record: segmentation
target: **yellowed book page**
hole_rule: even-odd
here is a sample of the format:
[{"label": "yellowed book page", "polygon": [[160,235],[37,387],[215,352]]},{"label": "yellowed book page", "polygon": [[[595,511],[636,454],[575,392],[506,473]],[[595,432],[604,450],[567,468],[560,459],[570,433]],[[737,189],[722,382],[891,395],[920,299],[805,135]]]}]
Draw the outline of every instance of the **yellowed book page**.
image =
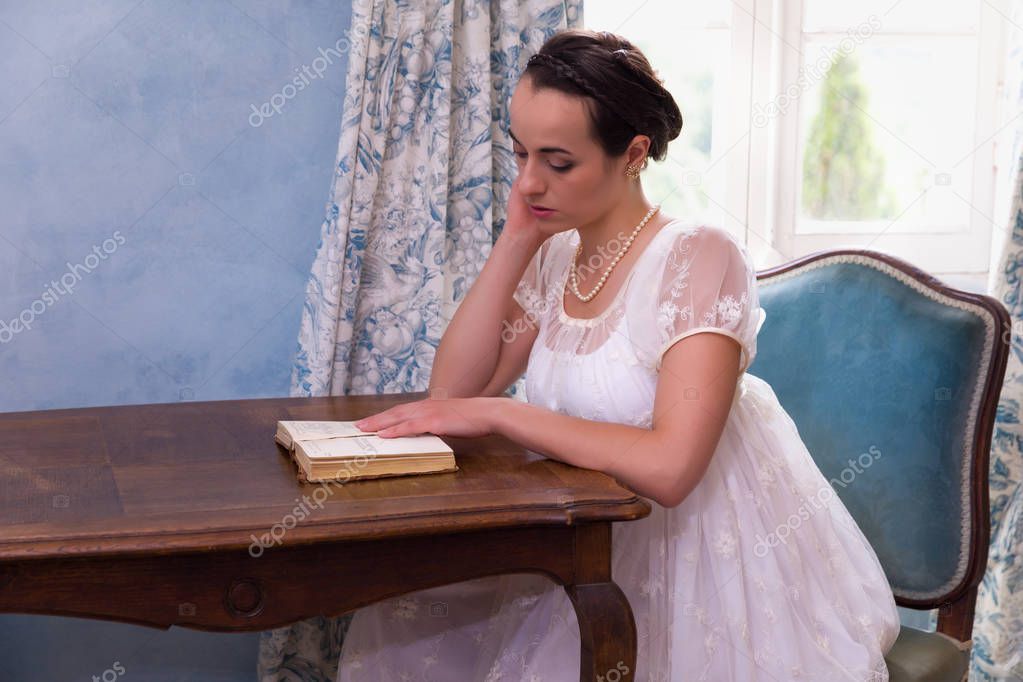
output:
[{"label": "yellowed book page", "polygon": [[354,421],[312,421],[304,420],[294,421],[280,420],[278,424],[278,432],[285,431],[292,440],[312,440],[317,439],[351,437],[375,433],[375,431],[364,431],[355,426]]},{"label": "yellowed book page", "polygon": [[370,466],[360,467],[354,466],[352,462],[347,462],[342,465],[336,463],[332,465],[325,462],[316,465],[305,480],[310,481],[339,480],[346,481],[408,475],[417,475],[434,473],[453,472],[459,470],[452,457],[441,461],[434,461],[423,458],[418,460],[405,460],[400,467],[392,465],[393,460],[371,460]]},{"label": "yellowed book page", "polygon": [[449,453],[454,451],[440,438],[432,433],[423,435],[387,438],[371,435],[308,441],[301,441],[299,445],[310,459],[349,458],[360,456],[384,456]]}]

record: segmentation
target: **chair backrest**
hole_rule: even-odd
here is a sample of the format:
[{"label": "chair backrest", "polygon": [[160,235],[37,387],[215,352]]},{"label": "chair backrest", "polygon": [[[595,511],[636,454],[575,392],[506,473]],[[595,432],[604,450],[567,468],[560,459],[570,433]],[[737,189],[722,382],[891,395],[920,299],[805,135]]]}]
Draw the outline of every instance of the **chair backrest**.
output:
[{"label": "chair backrest", "polygon": [[767,316],[759,335],[757,356],[749,371],[768,382],[793,420],[815,461],[876,550],[899,605],[924,609],[945,607],[967,595],[970,624],[977,586],[986,567],[989,527],[988,504],[988,457],[996,409],[1008,356],[1010,321],[1006,309],[992,297],[956,290],[894,256],[867,250],[835,250],[816,253],[758,274],[760,300]]}]

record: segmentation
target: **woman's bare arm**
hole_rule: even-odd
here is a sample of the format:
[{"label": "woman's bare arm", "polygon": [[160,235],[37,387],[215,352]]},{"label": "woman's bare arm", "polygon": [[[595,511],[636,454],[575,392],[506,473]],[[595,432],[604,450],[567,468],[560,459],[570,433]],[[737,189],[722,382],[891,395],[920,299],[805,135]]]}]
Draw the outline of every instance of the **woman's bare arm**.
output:
[{"label": "woman's bare arm", "polygon": [[533,344],[538,335],[539,320],[534,316],[529,316],[514,299],[509,299],[507,312],[502,323],[501,344],[498,360],[492,376],[486,386],[479,392],[479,396],[488,397],[500,396],[526,371]]},{"label": "woman's bare arm", "polygon": [[494,376],[502,350],[502,332],[508,309],[508,303],[529,262],[543,242],[542,237],[510,232],[506,229],[499,237],[479,276],[470,288],[444,333],[433,361],[430,383],[430,394],[442,398],[470,397],[480,395]]},{"label": "woman's bare arm", "polygon": [[527,327],[525,333],[516,334],[507,342],[502,341],[502,332],[509,323],[513,328],[522,327],[524,312],[512,296],[530,261],[548,236],[539,230],[539,220],[532,215],[520,192],[517,177],[512,183],[509,195],[506,223],[480,273],[461,303],[443,335],[433,361],[429,389],[431,398],[457,398],[500,394],[520,374],[537,331]]},{"label": "woman's bare arm", "polygon": [[712,333],[699,333],[679,341],[663,357],[655,399],[652,429],[567,416],[537,406],[508,399],[492,417],[494,430],[522,446],[563,462],[605,472],[636,492],[666,507],[678,506],[702,478],[720,439],[736,389],[740,360],[738,343],[729,337]]}]

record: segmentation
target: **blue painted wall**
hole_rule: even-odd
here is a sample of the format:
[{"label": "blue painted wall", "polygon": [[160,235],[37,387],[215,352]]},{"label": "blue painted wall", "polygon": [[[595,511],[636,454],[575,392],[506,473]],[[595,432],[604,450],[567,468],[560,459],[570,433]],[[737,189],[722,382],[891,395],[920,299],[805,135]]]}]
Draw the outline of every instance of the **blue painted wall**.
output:
[{"label": "blue painted wall", "polygon": [[[0,0],[0,411],[287,395],[305,285],[318,239],[336,153],[347,60],[346,47],[351,8],[345,0]],[[169,682],[254,679],[256,634],[214,634],[175,629],[165,631],[78,619],[0,615],[0,679],[31,681],[114,679]]]}]

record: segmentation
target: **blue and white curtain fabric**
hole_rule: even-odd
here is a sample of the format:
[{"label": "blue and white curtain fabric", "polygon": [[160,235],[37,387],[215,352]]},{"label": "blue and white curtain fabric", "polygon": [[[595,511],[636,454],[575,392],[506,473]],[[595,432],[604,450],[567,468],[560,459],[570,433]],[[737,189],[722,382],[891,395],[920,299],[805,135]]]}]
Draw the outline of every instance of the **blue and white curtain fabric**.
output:
[{"label": "blue and white curtain fabric", "polygon": [[991,457],[990,484],[991,519],[991,537],[987,570],[979,589],[974,624],[970,679],[988,681],[1023,680],[1023,485],[1023,337],[1023,204],[1020,193],[1023,188],[1023,172],[1018,172],[1011,216],[1012,227],[1001,260],[1000,279],[991,293],[1008,308],[1012,321],[1012,328],[1003,332],[1011,337],[1011,351],[997,413]]},{"label": "blue and white curtain fabric", "polygon": [[[986,682],[1023,679],[1023,334],[1023,159],[1020,155],[1023,126],[1017,119],[1011,157],[1016,163],[1012,176],[1013,187],[1008,215],[1008,226],[998,263],[992,270],[989,293],[1005,305],[1011,316],[1012,326],[1002,332],[1011,340],[1011,350],[995,423],[990,470],[991,537],[987,570],[978,591],[969,679]],[[1014,120],[1023,110],[1023,0],[1013,0],[1010,6],[1012,18],[1007,21],[1013,27],[1008,31],[1005,97],[1002,104],[1007,113],[1005,118]]]},{"label": "blue and white curtain fabric", "polygon": [[[582,25],[582,0],[354,0],[348,73],[336,167],[303,312],[290,393],[294,396],[314,396],[413,392],[427,390],[433,358],[444,329],[485,262],[504,223],[505,207],[516,169],[507,132],[509,99],[528,58],[556,31]],[[261,682],[334,681],[347,617],[313,619],[261,634],[258,673]]]},{"label": "blue and white curtain fabric", "polygon": [[1023,680],[1023,485],[1023,336],[1023,199],[1023,163],[1017,171],[1010,217],[1011,227],[1001,259],[998,280],[991,292],[1010,312],[1013,327],[1003,332],[1011,338],[1011,350],[995,423],[990,472],[991,538],[987,570],[979,589],[974,624],[970,679],[986,681]]}]

